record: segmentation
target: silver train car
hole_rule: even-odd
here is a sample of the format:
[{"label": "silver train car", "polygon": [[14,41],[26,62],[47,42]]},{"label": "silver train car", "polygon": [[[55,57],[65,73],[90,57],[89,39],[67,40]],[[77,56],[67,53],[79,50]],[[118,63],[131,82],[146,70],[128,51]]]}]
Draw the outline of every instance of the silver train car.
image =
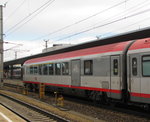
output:
[{"label": "silver train car", "polygon": [[62,93],[67,94],[85,97],[91,99],[102,102],[118,101],[127,103],[131,103],[150,104],[150,38],[146,38],[137,40],[118,43],[99,46],[62,53],[57,54],[38,58],[32,59],[26,61],[23,66],[24,70],[23,82],[33,87],[37,86],[39,83],[43,83],[50,88],[51,91],[58,91]]}]

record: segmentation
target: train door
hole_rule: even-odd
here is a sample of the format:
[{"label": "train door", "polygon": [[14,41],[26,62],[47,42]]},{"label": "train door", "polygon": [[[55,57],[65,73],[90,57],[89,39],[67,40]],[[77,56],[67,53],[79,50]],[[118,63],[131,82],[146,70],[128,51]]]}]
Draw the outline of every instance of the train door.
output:
[{"label": "train door", "polygon": [[71,85],[74,86],[80,86],[80,80],[81,82],[80,76],[81,68],[80,64],[81,66],[81,61],[79,60],[72,60],[71,63],[71,70],[72,68],[71,73]]},{"label": "train door", "polygon": [[148,103],[150,103],[150,54],[149,56],[150,53],[148,53],[146,54],[141,56],[141,66],[142,64],[141,68],[142,66],[141,77],[141,102]]},{"label": "train door", "polygon": [[120,89],[121,91],[121,86],[120,81],[121,83],[121,76],[120,78],[121,72],[120,74],[121,69],[120,71],[121,67],[120,69],[121,66],[120,61],[120,56],[118,55],[116,56],[111,56],[111,61],[110,59],[111,63],[111,67],[110,71],[111,69],[110,84],[111,98],[120,99],[121,98]]},{"label": "train door", "polygon": [[130,95],[131,101],[139,101],[140,103],[140,97],[138,97],[134,96],[138,94],[138,96],[140,96],[141,90],[141,85],[140,70],[140,59],[139,55],[137,55],[133,54],[135,55],[130,55],[130,61],[129,59],[130,64],[129,67],[130,65],[129,70],[130,68],[129,73],[129,88],[131,96]]}]

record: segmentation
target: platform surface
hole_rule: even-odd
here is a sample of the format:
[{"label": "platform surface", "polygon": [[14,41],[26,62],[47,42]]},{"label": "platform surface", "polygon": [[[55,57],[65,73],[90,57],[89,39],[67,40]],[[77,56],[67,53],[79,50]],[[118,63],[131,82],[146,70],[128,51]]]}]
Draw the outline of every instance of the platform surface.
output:
[{"label": "platform surface", "polygon": [[4,83],[12,84],[16,85],[23,86],[23,84],[22,80],[16,79],[4,79]]},{"label": "platform surface", "polygon": [[17,115],[6,108],[4,106],[0,105],[0,122],[27,122],[21,118]]}]

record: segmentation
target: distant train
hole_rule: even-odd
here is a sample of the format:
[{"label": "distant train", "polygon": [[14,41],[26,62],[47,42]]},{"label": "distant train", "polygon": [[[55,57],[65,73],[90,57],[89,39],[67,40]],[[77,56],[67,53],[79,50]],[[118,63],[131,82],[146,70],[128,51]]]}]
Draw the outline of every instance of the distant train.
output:
[{"label": "distant train", "polygon": [[32,86],[32,88],[36,86],[40,83],[44,83],[47,86],[49,86],[51,91],[58,91],[65,94],[75,95],[84,97],[102,102],[108,102],[115,101],[120,102],[131,103],[150,104],[150,38],[145,38],[143,39],[111,44],[99,46],[83,49],[52,55],[33,59],[26,61],[23,66],[24,70],[23,82],[28,85]]}]

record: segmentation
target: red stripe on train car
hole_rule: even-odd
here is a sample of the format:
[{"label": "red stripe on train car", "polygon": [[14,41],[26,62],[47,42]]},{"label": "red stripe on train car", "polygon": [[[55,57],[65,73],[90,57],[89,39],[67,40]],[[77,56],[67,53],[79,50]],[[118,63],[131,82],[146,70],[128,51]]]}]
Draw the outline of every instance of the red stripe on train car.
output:
[{"label": "red stripe on train car", "polygon": [[138,93],[131,92],[131,94],[130,92],[131,96],[140,97],[146,98],[150,98],[150,94]]},{"label": "red stripe on train car", "polygon": [[40,82],[36,82],[30,81],[21,81],[24,83],[31,83],[36,84],[40,84]]},{"label": "red stripe on train car", "polygon": [[[46,83],[43,84],[52,86],[65,87],[70,88],[83,89],[89,90],[100,91],[108,92],[115,93],[119,93],[120,95],[121,91],[122,90],[116,90],[108,89],[100,88],[88,87],[84,87],[80,86],[82,87],[78,86],[66,85],[60,84]],[[31,83],[36,84],[40,84],[40,82],[26,81],[22,81],[25,83]]]}]

